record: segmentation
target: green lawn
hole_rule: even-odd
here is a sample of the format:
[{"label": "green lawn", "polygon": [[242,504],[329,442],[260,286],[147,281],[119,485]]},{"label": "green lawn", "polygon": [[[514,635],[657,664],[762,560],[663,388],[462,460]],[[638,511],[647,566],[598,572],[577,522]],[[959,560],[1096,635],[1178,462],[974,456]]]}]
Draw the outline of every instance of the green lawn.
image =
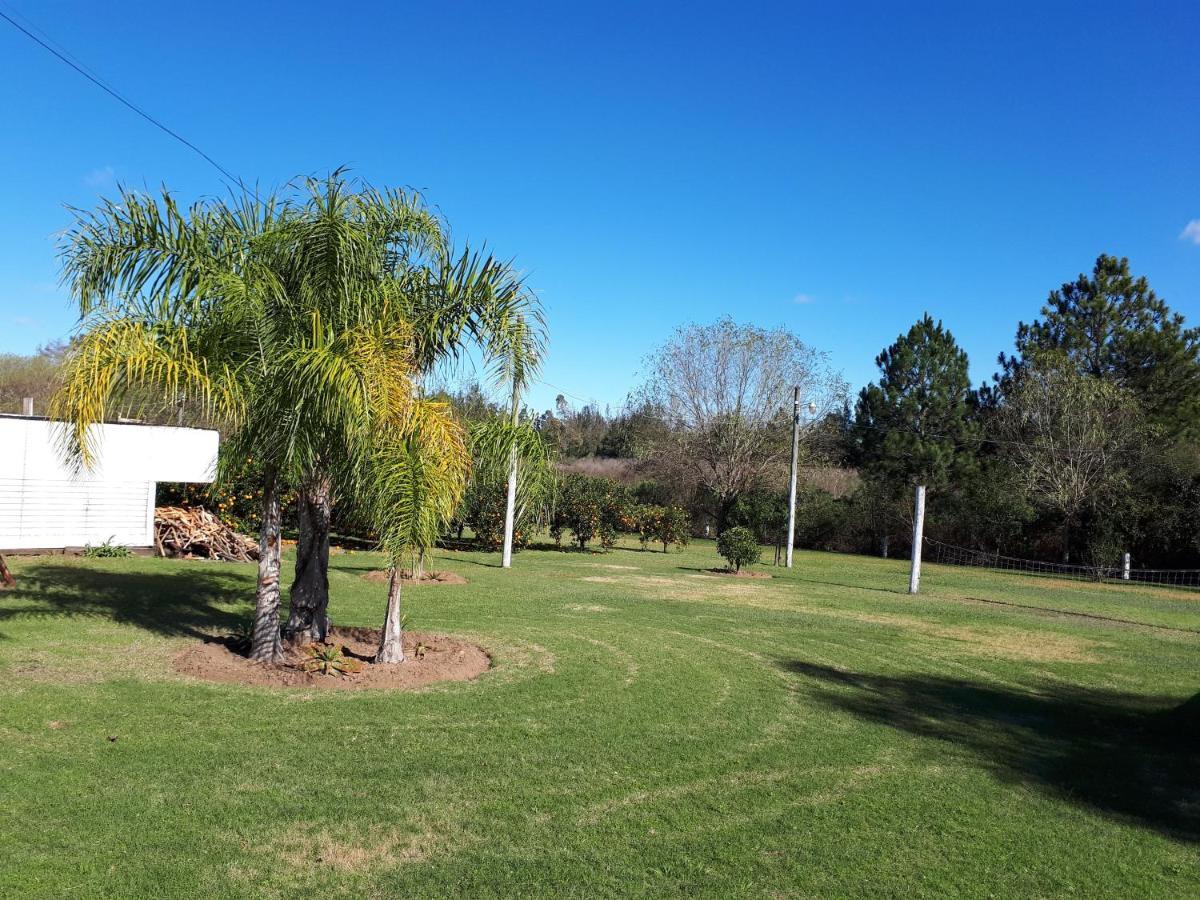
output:
[{"label": "green lawn", "polygon": [[[301,891],[350,896],[453,895],[1084,896],[1193,895],[1200,893],[1200,716],[1188,702],[1200,689],[1200,596],[1178,591],[1074,583],[927,566],[921,598],[907,597],[904,562],[800,552],[793,572],[762,581],[705,576],[718,561],[710,542],[681,553],[527,551],[504,573],[493,555],[439,552],[436,566],[466,575],[470,584],[408,590],[409,626],[472,636],[494,653],[495,668],[476,682],[443,685],[420,693],[282,691],[191,682],[171,673],[168,658],[200,633],[227,631],[247,615],[255,572],[250,566],[155,560],[13,559],[18,588],[0,595],[0,896],[295,896]],[[361,579],[381,558],[353,553],[334,557],[332,616],[340,624],[378,625],[386,588]]]}]

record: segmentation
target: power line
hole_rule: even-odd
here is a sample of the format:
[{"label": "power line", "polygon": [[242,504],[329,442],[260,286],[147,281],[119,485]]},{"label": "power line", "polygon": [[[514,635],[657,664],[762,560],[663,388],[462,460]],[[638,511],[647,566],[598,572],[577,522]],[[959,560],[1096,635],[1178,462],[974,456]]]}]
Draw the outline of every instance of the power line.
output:
[{"label": "power line", "polygon": [[192,150],[229,179],[244,188],[242,180],[228,171],[200,148],[130,101],[70,57],[65,52],[61,52],[45,40],[21,24],[1,9],[0,17],[37,44],[135,113],[184,145]]},{"label": "power line", "polygon": [[6,8],[10,14],[21,20],[27,27],[38,34],[48,43],[54,46],[59,52],[68,57],[80,67],[87,70],[96,80],[105,81],[101,76],[73,55],[61,44],[56,41],[44,30],[18,9],[11,2],[7,3],[0,2],[0,6]]},{"label": "power line", "polygon": [[586,399],[559,387],[543,379],[538,378],[538,383],[551,388],[563,395],[586,405],[592,405],[595,401]]}]

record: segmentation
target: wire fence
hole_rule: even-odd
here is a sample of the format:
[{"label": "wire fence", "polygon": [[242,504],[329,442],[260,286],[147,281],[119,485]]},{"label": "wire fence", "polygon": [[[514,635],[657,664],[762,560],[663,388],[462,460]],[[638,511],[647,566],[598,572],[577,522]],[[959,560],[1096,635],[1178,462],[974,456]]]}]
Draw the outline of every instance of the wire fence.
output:
[{"label": "wire fence", "polygon": [[1115,565],[1083,565],[1056,563],[1006,556],[996,552],[965,548],[925,538],[924,561],[937,564],[968,566],[1032,575],[1048,576],[1086,581],[1117,583],[1136,583],[1194,589],[1200,589],[1200,569],[1173,569],[1125,568],[1123,561]]}]

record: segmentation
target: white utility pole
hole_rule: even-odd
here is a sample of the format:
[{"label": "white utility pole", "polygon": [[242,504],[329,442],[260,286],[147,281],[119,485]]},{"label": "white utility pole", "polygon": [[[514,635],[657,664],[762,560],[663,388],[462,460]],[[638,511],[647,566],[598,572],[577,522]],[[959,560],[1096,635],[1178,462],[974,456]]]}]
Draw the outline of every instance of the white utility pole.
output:
[{"label": "white utility pole", "polygon": [[[510,452],[510,465],[508,478],[504,537],[502,563],[502,568],[511,568],[512,558],[515,523],[515,506],[517,486],[517,470],[518,458],[515,435]],[[515,431],[519,418],[519,386],[514,382],[512,395],[511,424]]]},{"label": "white utility pole", "polygon": [[917,485],[915,491],[915,501],[911,565],[909,589],[909,594],[917,594],[919,590],[920,574],[922,555],[924,518],[925,510],[925,485]]},{"label": "white utility pole", "polygon": [[793,562],[793,554],[797,492],[799,431],[800,425],[800,389],[798,385],[794,389],[793,412],[793,424],[788,523],[785,566],[791,569]]}]

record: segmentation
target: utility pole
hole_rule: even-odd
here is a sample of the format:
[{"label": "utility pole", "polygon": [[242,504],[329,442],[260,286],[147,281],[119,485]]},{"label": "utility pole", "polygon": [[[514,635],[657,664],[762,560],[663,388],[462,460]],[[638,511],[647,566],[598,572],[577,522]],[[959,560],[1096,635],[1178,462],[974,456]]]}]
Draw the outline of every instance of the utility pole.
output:
[{"label": "utility pole", "polygon": [[797,490],[799,434],[800,422],[800,389],[798,385],[794,388],[793,411],[793,426],[789,502],[789,510],[785,564],[787,568],[791,568],[793,563],[793,554]]},{"label": "utility pole", "polygon": [[[515,525],[515,508],[517,484],[517,455],[516,437],[515,433],[511,437],[513,442],[510,451],[510,465],[507,486],[507,492],[504,539],[502,561],[502,568],[511,568]],[[514,378],[511,406],[511,424],[515,432],[519,418],[519,386]]]},{"label": "utility pole", "polygon": [[913,530],[911,565],[909,589],[909,594],[917,594],[919,590],[920,574],[922,555],[924,519],[925,509],[925,496],[926,490],[924,485],[917,485],[915,491],[914,521]]}]

